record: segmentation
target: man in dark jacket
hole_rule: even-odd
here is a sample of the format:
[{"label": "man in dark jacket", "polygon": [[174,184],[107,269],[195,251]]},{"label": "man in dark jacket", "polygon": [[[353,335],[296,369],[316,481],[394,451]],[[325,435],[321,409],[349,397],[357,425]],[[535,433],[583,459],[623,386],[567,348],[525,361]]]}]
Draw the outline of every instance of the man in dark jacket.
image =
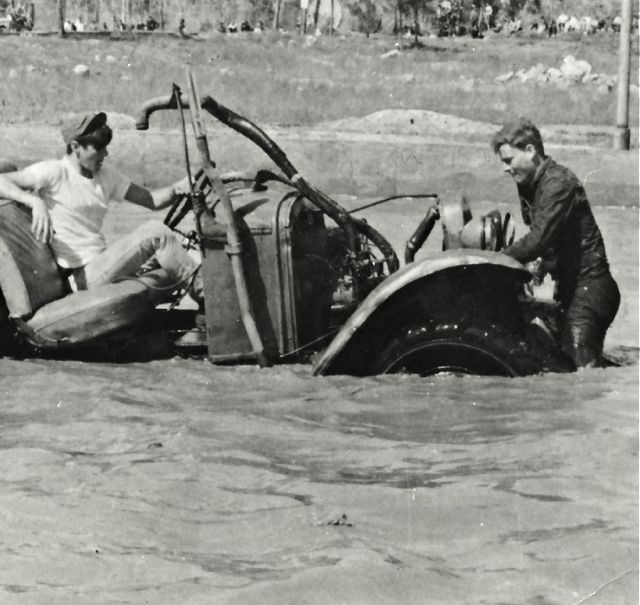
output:
[{"label": "man in dark jacket", "polygon": [[577,366],[597,366],[602,364],[602,352],[605,335],[617,312],[620,301],[620,294],[616,283],[611,275],[602,237],[593,215],[583,186],[574,174],[545,155],[541,135],[535,125],[527,119],[521,118],[507,124],[492,138],[492,147],[517,185],[523,219],[530,231],[506,249],[505,253],[524,264],[537,261],[556,281],[555,297],[564,311],[564,321],[562,337],[563,348],[572,356]]}]

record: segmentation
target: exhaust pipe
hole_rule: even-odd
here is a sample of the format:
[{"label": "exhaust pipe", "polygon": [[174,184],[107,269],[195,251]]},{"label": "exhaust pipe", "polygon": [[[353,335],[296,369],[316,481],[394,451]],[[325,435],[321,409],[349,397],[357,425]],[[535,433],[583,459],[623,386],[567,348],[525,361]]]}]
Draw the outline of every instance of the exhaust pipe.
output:
[{"label": "exhaust pipe", "polygon": [[[204,109],[219,121],[250,140],[265,152],[302,195],[306,197],[345,230],[351,250],[357,253],[360,249],[360,243],[358,239],[358,232],[374,243],[388,260],[389,271],[393,274],[399,267],[398,258],[389,242],[378,232],[364,221],[351,217],[348,212],[333,201],[330,197],[316,189],[301,176],[283,151],[259,126],[222,105],[208,95],[200,99],[200,107]],[[148,129],[150,115],[156,111],[167,109],[179,109],[175,95],[152,98],[142,106],[136,117],[136,127],[139,131]],[[180,103],[182,108],[189,109],[189,103],[181,98]]]}]

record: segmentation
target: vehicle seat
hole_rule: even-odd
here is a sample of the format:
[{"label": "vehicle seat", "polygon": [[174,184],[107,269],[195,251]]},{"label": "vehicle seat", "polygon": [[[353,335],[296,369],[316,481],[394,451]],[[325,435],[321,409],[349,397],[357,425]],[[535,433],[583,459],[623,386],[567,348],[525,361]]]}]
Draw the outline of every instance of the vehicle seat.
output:
[{"label": "vehicle seat", "polygon": [[[31,232],[31,214],[29,209],[15,202],[0,199],[0,291],[6,307],[5,314],[41,349],[85,343],[135,325],[151,313],[156,305],[167,300],[168,292],[154,289],[168,285],[168,275],[162,270],[153,271],[135,280],[127,280],[102,286],[86,291],[70,292],[59,270],[49,246],[36,240]],[[6,321],[0,323],[6,329]]]}]

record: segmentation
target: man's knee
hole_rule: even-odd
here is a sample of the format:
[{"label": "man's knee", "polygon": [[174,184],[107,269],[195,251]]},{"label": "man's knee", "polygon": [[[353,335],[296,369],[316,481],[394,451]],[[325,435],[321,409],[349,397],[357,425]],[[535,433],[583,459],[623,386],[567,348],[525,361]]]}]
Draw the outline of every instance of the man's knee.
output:
[{"label": "man's knee", "polygon": [[577,367],[594,366],[598,365],[601,359],[606,329],[601,319],[590,306],[582,301],[574,299],[573,303],[567,311],[565,318],[562,342],[563,348],[573,359]]},{"label": "man's knee", "polygon": [[609,275],[604,278],[590,282],[585,287],[577,289],[573,300],[566,313],[563,347],[573,358],[578,367],[602,365],[602,355],[605,337],[607,331],[617,313],[620,301],[619,291],[616,283]]},{"label": "man's knee", "polygon": [[154,249],[159,249],[166,245],[169,240],[176,239],[175,233],[168,227],[160,221],[152,220],[144,223],[135,229],[133,233],[137,235],[138,240],[142,243],[150,246]]},{"label": "man's knee", "polygon": [[162,222],[155,220],[150,220],[138,226],[134,231],[135,233],[152,238],[156,238],[165,237],[169,235],[173,236],[174,232]]},{"label": "man's knee", "polygon": [[571,345],[571,354],[577,367],[598,367],[602,365],[602,355],[606,328],[595,322],[581,322],[569,326]]}]

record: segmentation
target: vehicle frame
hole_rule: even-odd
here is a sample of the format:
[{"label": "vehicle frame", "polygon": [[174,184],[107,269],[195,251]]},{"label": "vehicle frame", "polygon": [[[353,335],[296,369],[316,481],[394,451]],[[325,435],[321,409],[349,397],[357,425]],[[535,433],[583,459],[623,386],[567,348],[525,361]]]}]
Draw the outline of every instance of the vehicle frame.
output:
[{"label": "vehicle frame", "polygon": [[[205,356],[215,364],[244,363],[272,364],[311,361],[316,375],[347,374],[362,376],[394,372],[429,374],[444,372],[516,376],[548,371],[570,371],[576,368],[561,349],[556,330],[558,307],[554,302],[536,300],[525,288],[531,277],[525,267],[500,251],[514,238],[508,215],[496,211],[474,218],[465,199],[444,200],[430,194],[426,215],[406,245],[403,267],[387,238],[305,179],[282,150],[260,127],[207,95],[200,98],[191,80],[188,97],[174,84],[171,94],[145,102],[135,116],[137,129],[148,129],[150,116],[158,110],[178,110],[192,115],[201,168],[192,178],[192,192],[176,201],[164,220],[175,231],[186,214],[193,212],[195,231],[188,235],[201,251],[204,304],[198,311],[183,311],[165,303],[169,289],[156,272],[104,287],[105,292],[77,292],[44,305],[44,310],[25,305],[8,309],[9,354],[91,358],[106,354],[120,360],[162,353]],[[201,109],[263,149],[275,168],[259,170],[255,175],[219,176],[209,155]],[[118,314],[104,304],[92,315],[85,313],[80,337],[69,320],[59,332],[42,329],[49,305],[59,305],[62,316],[74,297],[82,312],[100,296],[119,301]],[[442,253],[415,261],[415,256],[438,222],[443,229]],[[111,323],[100,324],[108,311]],[[0,289],[8,296],[0,274]]]}]

